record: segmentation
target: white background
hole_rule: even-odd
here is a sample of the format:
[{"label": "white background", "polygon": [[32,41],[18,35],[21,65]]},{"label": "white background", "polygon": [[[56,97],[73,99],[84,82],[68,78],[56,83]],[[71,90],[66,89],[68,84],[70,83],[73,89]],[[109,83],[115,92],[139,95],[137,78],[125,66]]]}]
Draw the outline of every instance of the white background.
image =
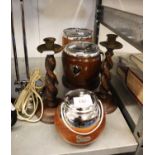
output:
[{"label": "white background", "polygon": [[[43,38],[48,37],[55,37],[56,39],[56,43],[62,44],[62,39],[63,29],[70,27],[81,27],[90,29],[94,30],[95,8],[96,1],[94,0],[25,0],[24,3],[25,20],[26,24],[26,31],[27,43],[28,53],[29,57],[45,57],[45,54],[40,54],[36,49],[38,45],[43,43]],[[22,36],[21,17],[20,8],[20,4],[19,0],[13,0],[14,26],[15,24],[15,36],[17,44],[17,51],[18,57],[22,57],[24,56],[23,47]]]},{"label": "white background", "polygon": [[[0,129],[0,155],[11,155],[11,127],[10,112],[11,106],[10,102],[11,94],[11,60],[11,33],[11,26],[11,1],[1,1],[0,10],[1,27],[0,28],[0,40],[1,44],[0,49],[1,54],[0,59],[0,73],[1,71],[0,80],[0,87],[1,85],[0,94],[0,120],[1,124]],[[154,46],[153,46],[155,41],[154,37],[155,33],[154,9],[155,3],[154,1],[148,1],[144,0],[144,36],[143,34],[144,40],[144,95],[144,155],[151,155],[155,154],[154,144],[155,132],[155,125],[154,121],[155,117],[154,115],[155,107],[155,103],[154,98],[155,94],[154,87],[155,73],[154,69],[155,63],[154,59],[155,57]],[[18,30],[20,31],[20,29],[17,25]],[[114,3],[117,0],[113,0]],[[35,0],[30,0],[33,1]]]},{"label": "white background", "polygon": [[[45,57],[47,54],[40,54],[36,49],[38,45],[43,43],[43,38],[48,37],[55,37],[57,43],[61,44],[62,40],[63,30],[69,27],[81,27],[90,29],[94,30],[95,14],[95,8],[96,0],[25,0],[24,3],[25,20],[26,28],[26,33],[28,53],[28,57]],[[103,5],[140,15],[143,13],[142,6],[142,0],[103,0]],[[14,20],[15,36],[17,47],[17,53],[18,57],[24,57],[22,35],[21,14],[20,1],[18,0],[13,0],[13,8]],[[124,49],[118,50],[122,52],[135,53],[140,52],[125,41],[118,37],[118,41],[122,42]],[[100,32],[99,41],[103,41],[107,39],[105,35],[112,32],[103,26],[100,26]],[[106,50],[102,46],[101,49]],[[58,56],[60,55],[55,55]]]}]

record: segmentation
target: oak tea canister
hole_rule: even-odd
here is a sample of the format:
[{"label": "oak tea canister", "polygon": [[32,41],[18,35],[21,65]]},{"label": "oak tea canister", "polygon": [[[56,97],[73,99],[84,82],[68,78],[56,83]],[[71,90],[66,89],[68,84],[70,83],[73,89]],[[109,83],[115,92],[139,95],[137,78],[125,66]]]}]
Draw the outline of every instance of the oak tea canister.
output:
[{"label": "oak tea canister", "polygon": [[93,43],[89,42],[86,42],[79,41],[75,42],[72,42],[68,44],[67,44],[62,53],[63,74],[63,83],[66,87],[71,89],[82,88],[92,90],[97,88],[99,84],[100,80],[99,75],[101,67],[102,56],[102,53],[97,45]]},{"label": "oak tea canister", "polygon": [[100,134],[103,130],[105,126],[105,122],[106,120],[104,108],[101,102],[100,101],[92,91],[89,91],[85,89],[76,89],[68,92],[65,97],[64,100],[57,108],[55,116],[55,125],[58,132],[64,140],[71,144],[78,145],[87,145],[93,142]]}]

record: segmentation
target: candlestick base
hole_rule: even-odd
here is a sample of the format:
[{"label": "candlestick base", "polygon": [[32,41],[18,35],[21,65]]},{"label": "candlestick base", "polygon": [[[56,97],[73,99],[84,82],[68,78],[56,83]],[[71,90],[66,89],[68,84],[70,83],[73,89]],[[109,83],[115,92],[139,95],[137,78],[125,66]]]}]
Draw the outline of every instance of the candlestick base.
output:
[{"label": "candlestick base", "polygon": [[[57,106],[56,107],[52,107],[48,105],[47,106],[47,102],[46,104],[44,100],[44,106],[43,117],[42,115],[41,121],[48,124],[53,124],[54,122],[55,110],[56,112]],[[62,99],[58,98],[55,100],[55,105],[59,105],[62,101]],[[41,113],[41,111],[39,107],[38,110],[36,114],[37,117],[39,117]]]},{"label": "candlestick base", "polygon": [[113,112],[117,109],[117,106],[112,96],[113,95],[108,94],[105,92],[106,93],[101,92],[97,92],[96,94],[98,98],[99,98],[103,105],[105,110],[106,114],[109,114]]}]

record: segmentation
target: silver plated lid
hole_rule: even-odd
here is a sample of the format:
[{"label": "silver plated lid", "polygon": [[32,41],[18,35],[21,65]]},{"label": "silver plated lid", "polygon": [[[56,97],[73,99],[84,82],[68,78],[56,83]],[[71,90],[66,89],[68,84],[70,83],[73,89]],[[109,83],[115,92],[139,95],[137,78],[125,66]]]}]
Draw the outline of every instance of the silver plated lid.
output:
[{"label": "silver plated lid", "polygon": [[61,116],[66,125],[67,126],[73,128],[71,127],[83,128],[90,127],[94,125],[97,125],[103,118],[103,108],[100,101],[99,101],[94,93],[90,91],[83,89],[77,89],[75,90],[69,91],[66,95],[64,101],[61,105]]},{"label": "silver plated lid", "polygon": [[93,34],[93,31],[88,29],[82,28],[68,28],[63,30],[64,36],[64,37],[69,39],[72,40],[81,40],[85,38],[92,38]]},{"label": "silver plated lid", "polygon": [[92,57],[96,56],[100,54],[100,50],[98,46],[96,44],[89,42],[75,41],[77,42],[72,42],[66,45],[65,49],[64,50],[65,53],[72,56],[79,57]]}]

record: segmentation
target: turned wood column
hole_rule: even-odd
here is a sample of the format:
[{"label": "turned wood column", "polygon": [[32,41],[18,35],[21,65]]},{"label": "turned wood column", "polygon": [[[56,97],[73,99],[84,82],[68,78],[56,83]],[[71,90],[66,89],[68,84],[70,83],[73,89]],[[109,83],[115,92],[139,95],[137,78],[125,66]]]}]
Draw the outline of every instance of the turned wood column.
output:
[{"label": "turned wood column", "polygon": [[105,54],[105,58],[102,63],[101,68],[101,79],[100,90],[97,94],[97,95],[100,99],[105,107],[106,111],[106,113],[110,113],[114,111],[117,107],[114,101],[112,94],[110,90],[110,85],[111,75],[110,71],[113,67],[113,64],[112,57],[114,54],[113,50],[122,48],[122,44],[120,42],[116,41],[117,35],[113,34],[108,34],[107,37],[107,41],[101,42],[99,43],[107,49],[106,53]]},{"label": "turned wood column", "polygon": [[[61,101],[62,101],[61,99],[57,97],[58,91],[57,87],[55,86],[59,83],[58,82],[57,78],[54,72],[56,65],[56,61],[54,55],[62,50],[62,46],[59,45],[54,43],[55,42],[55,38],[49,37],[44,39],[45,43],[46,44],[39,45],[37,49],[40,53],[48,51],[54,52],[52,54],[48,54],[45,59],[45,67],[46,71],[45,80],[45,85],[43,93],[43,97],[42,97],[44,105],[44,111],[43,116],[41,120],[42,121],[46,123],[53,123],[54,121],[54,117],[56,108]],[[39,113],[41,111],[38,111],[38,115]]]}]

